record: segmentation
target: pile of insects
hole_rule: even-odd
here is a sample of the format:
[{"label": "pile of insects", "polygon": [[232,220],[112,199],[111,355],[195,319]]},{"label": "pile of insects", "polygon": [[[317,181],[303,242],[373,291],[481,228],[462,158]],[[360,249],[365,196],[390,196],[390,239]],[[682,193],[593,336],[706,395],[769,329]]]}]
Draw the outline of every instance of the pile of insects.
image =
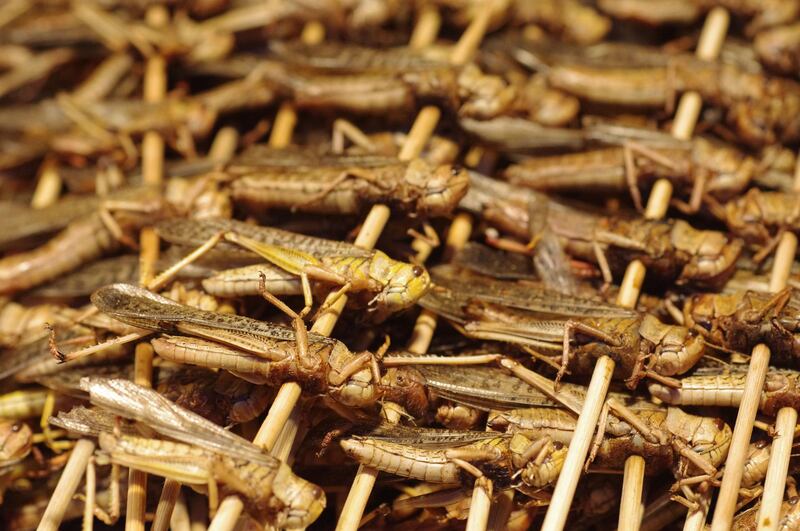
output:
[{"label": "pile of insects", "polygon": [[794,444],[800,395],[800,265],[795,260],[800,221],[800,0],[8,0],[0,3],[0,516],[3,530],[110,529],[173,531],[268,529],[526,530],[747,529],[800,530],[800,502]]}]

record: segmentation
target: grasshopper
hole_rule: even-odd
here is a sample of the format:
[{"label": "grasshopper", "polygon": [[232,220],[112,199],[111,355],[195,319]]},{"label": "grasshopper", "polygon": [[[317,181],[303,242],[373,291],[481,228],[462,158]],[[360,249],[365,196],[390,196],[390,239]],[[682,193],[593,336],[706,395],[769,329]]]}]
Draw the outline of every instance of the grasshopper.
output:
[{"label": "grasshopper", "polygon": [[[586,150],[578,153],[528,158],[508,167],[504,175],[510,182],[542,191],[563,192],[592,189],[615,192],[628,190],[637,210],[644,211],[639,182],[651,183],[660,178],[668,178],[690,197],[689,202],[679,204],[685,211],[693,213],[699,210],[704,194],[708,193],[721,200],[727,200],[741,193],[754,177],[757,170],[756,161],[733,147],[714,142],[699,136],[688,143],[672,139],[671,144],[659,137],[657,143],[622,139],[622,146]],[[622,134],[634,135],[636,131],[630,130]]]},{"label": "grasshopper", "polygon": [[688,371],[704,354],[704,343],[701,337],[685,327],[663,324],[655,317],[591,299],[583,299],[544,290],[521,292],[515,284],[472,278],[469,294],[460,290],[461,280],[449,269],[437,269],[434,278],[437,286],[420,301],[421,305],[448,319],[469,337],[507,341],[562,354],[557,381],[570,369],[577,372],[591,371],[596,356],[608,355],[617,360],[620,375],[626,375],[629,388],[635,388],[643,376],[661,380]]},{"label": "grasshopper", "polygon": [[737,352],[749,352],[756,344],[763,342],[769,346],[772,353],[772,360],[779,366],[795,366],[798,355],[795,336],[798,326],[798,313],[800,306],[794,295],[793,288],[787,288],[775,294],[747,291],[728,294],[700,294],[691,296],[684,305],[683,313],[685,325],[703,334],[709,343]]},{"label": "grasshopper", "polygon": [[375,359],[370,352],[354,353],[339,341],[313,333],[306,333],[302,324],[296,325],[295,329],[250,318],[195,309],[130,285],[116,284],[100,289],[92,295],[92,302],[103,312],[122,322],[167,334],[153,340],[153,346],[159,355],[177,361],[222,368],[255,383],[277,385],[290,380],[298,381],[308,392],[325,393],[344,405],[359,407],[374,404],[379,392],[375,385],[381,380]]},{"label": "grasshopper", "polygon": [[386,204],[402,212],[409,212],[425,216],[440,216],[449,214],[466,192],[469,178],[463,169],[452,164],[433,165],[421,159],[405,162],[393,157],[373,155],[315,155],[308,150],[253,147],[228,164],[223,169],[226,179],[231,179],[231,194],[234,201],[258,208],[272,208],[321,213],[358,214],[374,203]]},{"label": "grasshopper", "polygon": [[[670,405],[738,407],[744,392],[745,371],[735,369],[721,370],[714,368],[698,368],[692,374],[681,378],[679,387],[668,387],[656,382],[648,383],[648,389],[651,395]],[[800,407],[800,373],[790,370],[773,368],[767,374],[759,404],[760,412],[773,417],[783,407]]]},{"label": "grasshopper", "polygon": [[470,432],[428,429],[413,429],[405,428],[397,435],[391,432],[374,436],[370,434],[343,439],[340,443],[346,454],[367,466],[414,479],[436,483],[457,484],[473,478],[492,480],[493,486],[503,489],[514,486],[514,479],[519,475],[523,485],[535,490],[546,486],[555,481],[567,451],[561,444],[554,444],[546,437],[534,441],[523,436],[511,436],[488,432]]},{"label": "grasshopper", "polygon": [[[151,223],[156,213],[156,218],[169,212],[155,189],[141,189],[135,200],[124,201],[112,216],[107,208],[72,221],[65,229],[41,247],[0,259],[0,293],[12,293],[33,287],[73,270],[83,264],[120,247],[121,242],[130,244],[130,238],[125,232],[135,231]],[[113,207],[115,201],[110,201],[105,203],[108,208]]]},{"label": "grasshopper", "polygon": [[[81,385],[90,395],[91,401],[101,407],[100,411],[79,407],[52,420],[54,424],[80,434],[98,437],[102,454],[112,463],[130,467],[177,480],[202,489],[206,488],[213,508],[219,496],[218,482],[223,484],[222,495],[228,492],[242,496],[250,512],[260,518],[281,527],[294,528],[305,527],[314,521],[325,507],[324,493],[321,489],[294,475],[286,464],[265,453],[259,448],[203,418],[174,404],[154,391],[126,380],[95,378],[85,378]],[[117,430],[113,429],[113,413],[145,424],[151,429],[174,440],[135,436],[132,426]]]},{"label": "grasshopper", "polygon": [[712,198],[705,198],[712,213],[726,224],[731,232],[742,238],[749,244],[762,247],[754,257],[755,262],[760,262],[776,248],[784,231],[800,232],[800,193],[777,191],[773,192],[763,191],[757,188],[752,188],[744,194],[722,205]]},{"label": "grasshopper", "polygon": [[306,311],[310,310],[311,297],[309,279],[341,285],[340,294],[350,291],[370,293],[372,297],[369,303],[380,318],[385,318],[389,313],[406,308],[416,302],[429,288],[430,277],[423,267],[393,260],[380,251],[362,249],[346,243],[305,236],[273,228],[252,226],[244,223],[227,220],[206,220],[190,221],[173,220],[158,225],[157,230],[165,240],[184,245],[195,245],[213,243],[223,238],[227,241],[219,243],[220,249],[235,248],[228,242],[234,242],[255,253],[285,271],[301,277],[306,301]]},{"label": "grasshopper", "polygon": [[614,274],[621,274],[631,260],[640,260],[647,267],[648,273],[662,280],[704,287],[716,287],[722,285],[735,271],[736,262],[742,250],[743,242],[719,232],[697,230],[682,220],[651,221],[622,217],[608,217],[590,214],[550,199],[539,193],[470,172],[470,190],[461,203],[462,207],[481,216],[496,227],[526,241],[533,241],[536,235],[531,230],[532,213],[544,209],[547,213],[547,226],[561,241],[568,255],[598,264],[606,282],[610,283]]}]

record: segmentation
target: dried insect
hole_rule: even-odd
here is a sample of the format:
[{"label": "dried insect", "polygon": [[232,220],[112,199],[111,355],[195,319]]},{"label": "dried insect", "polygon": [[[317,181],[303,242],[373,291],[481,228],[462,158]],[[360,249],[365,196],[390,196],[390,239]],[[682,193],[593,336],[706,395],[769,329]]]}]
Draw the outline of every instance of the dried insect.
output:
[{"label": "dried insect", "polygon": [[703,334],[708,342],[737,352],[749,352],[756,344],[763,342],[770,347],[772,354],[771,360],[779,366],[796,366],[798,355],[795,337],[800,309],[791,287],[774,294],[748,291],[729,294],[700,294],[691,296],[684,305],[684,321],[687,326]]},{"label": "dried insect", "polygon": [[[209,495],[213,497],[217,482],[222,483],[230,492],[241,495],[254,515],[280,526],[291,528],[305,527],[314,521],[325,507],[324,493],[321,489],[294,475],[286,464],[265,453],[258,447],[201,417],[174,404],[154,391],[125,380],[113,379],[85,378],[81,386],[89,392],[92,402],[107,411],[105,415],[83,408],[77,408],[66,414],[62,413],[53,423],[74,432],[98,437],[101,448],[111,462],[182,481],[195,486],[209,487]],[[146,438],[126,434],[112,435],[113,418],[108,412],[147,423],[150,428],[177,441]]]},{"label": "dried insect", "polygon": [[[430,278],[427,272],[420,266],[393,260],[380,251],[363,249],[347,243],[306,236],[268,227],[260,227],[229,220],[171,220],[157,225],[158,232],[167,241],[184,245],[199,245],[219,238],[222,234],[225,239],[247,248],[278,267],[297,276],[341,285],[340,294],[348,291],[369,293],[372,297],[370,301],[379,318],[410,306],[429,289]],[[216,249],[227,251],[231,249],[241,252],[241,248],[221,241]],[[303,291],[308,306],[311,298],[310,290],[303,285]]]},{"label": "dried insect", "polygon": [[456,166],[448,164],[435,166],[421,159],[405,162],[393,157],[370,155],[313,155],[306,150],[288,149],[276,150],[258,146],[247,151],[224,167],[225,177],[232,180],[231,193],[234,200],[253,207],[287,209],[321,213],[358,214],[370,205],[378,203],[389,205],[400,211],[426,216],[448,215],[467,191],[468,177],[465,171]]},{"label": "dried insect", "polygon": [[326,393],[342,404],[361,407],[374,404],[378,397],[376,369],[371,352],[353,353],[339,341],[308,332],[304,340],[291,328],[240,316],[197,310],[130,285],[116,284],[98,290],[92,297],[94,304],[103,312],[123,322],[156,331],[185,334],[185,336],[163,336],[152,341],[158,355],[176,361],[229,370],[249,381],[278,385],[286,381],[297,381],[310,393]]},{"label": "dried insect", "polygon": [[343,439],[340,443],[346,454],[367,466],[372,466],[384,471],[411,478],[435,483],[456,484],[477,478],[486,478],[491,480],[494,486],[501,489],[512,487],[514,479],[519,476],[525,486],[535,489],[542,488],[554,482],[562,466],[566,451],[562,444],[552,443],[546,436],[535,441],[520,435],[513,436],[488,432],[474,432],[405,428],[397,434],[391,432],[387,434],[356,436]]},{"label": "dried insect", "polygon": [[663,324],[654,317],[595,300],[569,296],[550,291],[527,289],[523,294],[515,284],[471,277],[469,293],[459,290],[463,282],[450,270],[436,268],[434,275],[436,287],[419,303],[458,325],[465,334],[471,337],[507,341],[561,354],[558,382],[568,369],[575,373],[591,372],[595,359],[602,355],[609,355],[618,362],[618,374],[628,378],[627,383],[633,389],[644,376],[661,379],[688,371],[703,356],[704,346],[702,338],[685,327]]},{"label": "dried insect", "polygon": [[567,254],[598,264],[606,280],[610,282],[612,274],[620,275],[631,261],[640,260],[647,268],[648,274],[662,280],[713,288],[721,285],[735,272],[735,265],[743,246],[741,240],[729,238],[721,232],[696,230],[682,220],[650,221],[632,218],[596,216],[561,204],[533,191],[495,180],[470,172],[471,187],[461,204],[463,208],[483,216],[487,221],[517,237],[530,241],[535,235],[530,232],[530,212],[546,208],[548,228],[562,240]]},{"label": "dried insect", "polygon": [[[652,396],[672,405],[738,407],[744,392],[745,370],[722,370],[710,368],[700,368],[690,375],[680,378],[680,387],[668,387],[653,381],[647,385]],[[772,369],[767,374],[758,408],[766,415],[774,416],[782,407],[797,407],[800,402],[800,374],[795,371]]]}]

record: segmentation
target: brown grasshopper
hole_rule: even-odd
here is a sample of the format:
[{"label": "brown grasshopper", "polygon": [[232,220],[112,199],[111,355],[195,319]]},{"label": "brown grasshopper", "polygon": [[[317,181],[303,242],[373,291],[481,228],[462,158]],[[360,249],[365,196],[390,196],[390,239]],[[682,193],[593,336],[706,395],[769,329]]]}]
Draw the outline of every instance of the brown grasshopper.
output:
[{"label": "brown grasshopper", "polygon": [[618,362],[618,374],[626,376],[629,387],[634,388],[643,376],[662,379],[688,371],[703,356],[704,344],[700,336],[684,327],[664,324],[654,317],[595,300],[563,295],[556,292],[526,290],[523,294],[515,284],[470,277],[470,289],[467,293],[459,288],[464,282],[452,270],[438,268],[434,275],[436,286],[420,303],[458,326],[461,331],[471,337],[506,341],[526,345],[532,348],[561,354],[557,382],[569,369],[577,373],[591,372],[596,356],[609,355]]},{"label": "brown grasshopper", "polygon": [[547,212],[547,227],[561,239],[567,254],[598,264],[606,281],[610,282],[613,274],[620,275],[631,260],[639,260],[646,265],[649,273],[663,280],[686,284],[715,287],[723,284],[733,273],[743,246],[741,240],[729,238],[721,232],[697,230],[681,220],[648,221],[635,218],[607,217],[589,214],[549,199],[541,194],[470,172],[471,187],[461,204],[463,208],[483,216],[489,223],[514,236],[531,242],[535,237],[530,228],[531,212],[543,210]]},{"label": "brown grasshopper", "polygon": [[773,362],[781,366],[796,366],[798,355],[795,336],[798,326],[798,313],[800,306],[791,287],[774,294],[747,291],[730,294],[700,294],[689,297],[684,306],[683,314],[685,325],[705,336],[707,342],[729,350],[740,352],[749,352],[757,344],[763,342],[771,349]]}]

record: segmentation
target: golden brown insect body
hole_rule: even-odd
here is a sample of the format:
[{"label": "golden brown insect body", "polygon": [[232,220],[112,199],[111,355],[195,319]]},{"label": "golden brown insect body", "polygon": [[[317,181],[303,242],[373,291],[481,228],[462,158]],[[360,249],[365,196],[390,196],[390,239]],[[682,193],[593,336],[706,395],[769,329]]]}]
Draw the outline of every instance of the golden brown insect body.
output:
[{"label": "golden brown insect body", "polygon": [[455,166],[447,165],[434,166],[420,159],[404,162],[395,158],[370,155],[315,156],[305,151],[259,148],[250,150],[226,166],[225,173],[232,179],[231,192],[234,200],[256,207],[286,209],[323,213],[358,214],[373,203],[386,204],[402,212],[413,212],[419,215],[438,216],[449,214],[464,194],[468,184],[466,172]]},{"label": "golden brown insect body", "polygon": [[481,215],[490,223],[519,238],[529,241],[534,235],[530,233],[530,209],[546,209],[549,227],[562,241],[568,254],[592,262],[598,263],[597,246],[601,249],[613,274],[621,275],[632,260],[640,260],[647,268],[649,274],[660,279],[691,285],[713,287],[722,285],[735,272],[735,265],[743,246],[740,240],[731,238],[720,232],[695,229],[683,220],[650,221],[639,218],[605,217],[589,214],[558,203],[532,191],[471,173],[471,187],[462,202],[462,207]]},{"label": "golden brown insect body", "polygon": [[154,348],[162,356],[176,361],[229,370],[255,382],[276,385],[289,381],[297,381],[312,393],[327,393],[345,405],[360,406],[373,405],[378,396],[367,361],[370,355],[353,353],[339,341],[312,333],[308,333],[308,348],[306,358],[300,359],[295,331],[288,327],[239,316],[199,310],[183,305],[131,285],[117,284],[100,289],[92,295],[92,300],[101,311],[125,323],[167,333],[180,333],[194,337],[164,336],[153,341]]},{"label": "golden brown insect body", "polygon": [[[348,438],[341,441],[341,446],[348,455],[366,466],[372,466],[389,473],[430,482],[451,484],[470,483],[474,478],[457,464],[453,462],[453,458],[461,458],[472,463],[499,489],[511,487],[514,475],[519,471],[524,484],[533,488],[540,488],[552,483],[558,476],[567,450],[561,443],[538,445],[543,449],[538,460],[533,460],[525,453],[535,444],[533,440],[521,435],[510,436],[485,434],[478,436],[478,432],[448,432],[444,430],[418,430],[417,439],[398,441],[388,438],[374,438],[367,435]],[[434,443],[427,438],[449,433],[453,435],[449,440]],[[480,439],[470,442],[469,437]]]},{"label": "golden brown insect body", "polygon": [[[659,398],[666,403],[674,405],[738,407],[744,393],[745,372],[740,370],[726,371],[727,370],[715,371],[703,369],[694,374],[680,378],[680,388],[669,387],[657,382],[648,383],[648,388],[652,396]],[[758,407],[764,414],[774,416],[782,407],[800,407],[800,373],[790,370],[772,369],[767,374]]]},{"label": "golden brown insect body", "polygon": [[800,308],[790,288],[776,294],[772,294],[748,291],[729,294],[701,294],[690,297],[684,307],[684,317],[686,325],[703,331],[710,342],[739,352],[749,352],[756,344],[763,342],[771,349],[773,362],[780,366],[796,367],[799,352],[795,335],[800,325],[799,317]]}]

